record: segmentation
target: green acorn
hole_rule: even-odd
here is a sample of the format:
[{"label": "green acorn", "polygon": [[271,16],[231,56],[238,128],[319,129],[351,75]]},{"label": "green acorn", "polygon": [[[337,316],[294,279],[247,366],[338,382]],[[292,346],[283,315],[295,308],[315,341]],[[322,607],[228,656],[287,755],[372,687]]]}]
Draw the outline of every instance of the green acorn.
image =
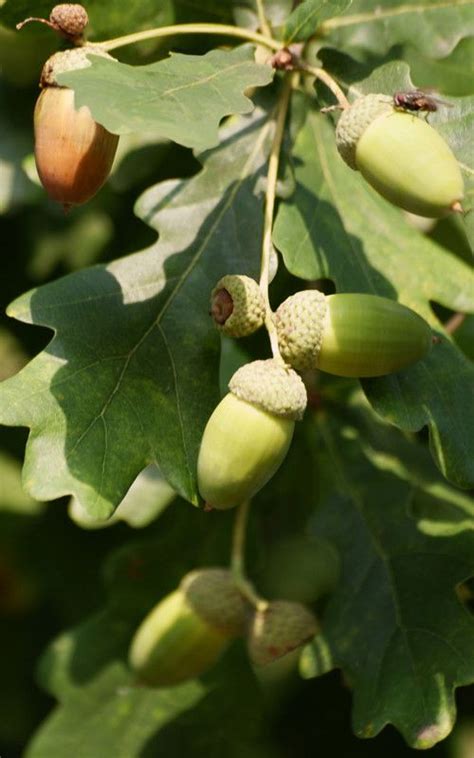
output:
[{"label": "green acorn", "polygon": [[158,687],[171,686],[200,675],[213,666],[233,639],[243,633],[247,615],[247,605],[233,583],[231,573],[225,569],[212,568],[193,571],[184,577],[178,589],[165,597],[145,618],[134,635],[129,652],[129,663],[141,682]]},{"label": "green acorn", "polygon": [[209,506],[219,509],[231,508],[249,499],[259,491],[275,473],[284,459],[291,443],[295,421],[303,416],[307,401],[305,388],[299,376],[291,369],[271,359],[252,362],[240,368],[234,375],[229,384],[230,391],[217,406],[210,418],[205,429],[198,458],[198,486],[201,495]]},{"label": "green acorn", "polygon": [[464,193],[463,181],[458,162],[448,145],[436,130],[423,119],[413,114],[395,109],[392,98],[381,94],[370,94],[356,100],[340,117],[336,130],[336,142],[340,154],[350,167],[361,172],[364,177],[381,195],[394,204],[414,214],[435,218],[444,216],[453,210],[461,210],[460,202]]},{"label": "green acorn", "polygon": [[318,630],[318,625],[315,617],[310,610],[302,604],[283,600],[278,600],[269,603],[265,609],[256,611],[253,616],[247,635],[247,646],[250,659],[255,665],[260,666],[266,665],[298,648],[313,638]]},{"label": "green acorn", "polygon": [[390,299],[368,294],[343,293],[326,296],[315,289],[296,293],[279,306],[275,318],[281,354],[286,361],[299,370],[318,368],[332,374],[349,377],[374,377],[396,372],[423,358],[432,346],[432,334],[429,325],[414,311]]},{"label": "green acorn", "polygon": [[253,279],[244,275],[225,275],[216,285],[211,296],[211,314],[220,331],[228,336],[238,338],[250,335],[263,325],[265,317],[265,302],[258,283]]}]

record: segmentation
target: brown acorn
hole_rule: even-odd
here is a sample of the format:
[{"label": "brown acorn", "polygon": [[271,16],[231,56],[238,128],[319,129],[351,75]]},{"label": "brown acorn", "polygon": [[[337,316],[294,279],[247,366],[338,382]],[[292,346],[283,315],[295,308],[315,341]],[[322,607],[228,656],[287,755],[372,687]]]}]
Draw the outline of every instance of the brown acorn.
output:
[{"label": "brown acorn", "polygon": [[41,80],[42,91],[36,103],[34,115],[35,145],[35,160],[40,180],[51,198],[63,204],[67,211],[71,206],[84,203],[95,195],[109,175],[120,136],[111,133],[93,119],[88,107],[75,108],[73,90],[57,85],[56,76],[60,73],[88,66],[87,53],[111,57],[96,48],[83,47],[54,54],[46,63],[43,69]]}]

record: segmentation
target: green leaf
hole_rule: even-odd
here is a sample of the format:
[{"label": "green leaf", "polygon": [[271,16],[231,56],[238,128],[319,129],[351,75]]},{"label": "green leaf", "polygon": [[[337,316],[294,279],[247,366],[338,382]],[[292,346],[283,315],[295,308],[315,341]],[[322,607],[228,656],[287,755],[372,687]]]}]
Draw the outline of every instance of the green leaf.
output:
[{"label": "green leaf", "polygon": [[[274,230],[274,243],[283,255],[286,266],[296,276],[309,280],[325,277],[334,280],[338,291],[367,292],[396,299],[417,311],[442,335],[444,330],[430,307],[430,301],[438,302],[455,311],[474,312],[473,269],[407,224],[401,212],[375,193],[359,174],[346,167],[335,149],[334,130],[326,117],[309,108],[306,121],[296,140],[294,153],[297,188],[290,202],[281,202]],[[364,381],[363,385],[371,403],[385,419],[405,430],[416,431],[429,424],[431,444],[437,464],[447,478],[462,487],[470,487],[474,481],[474,462],[472,432],[474,428],[474,368],[455,345],[444,334],[427,357],[410,368],[387,377]]]},{"label": "green leaf", "polygon": [[81,505],[79,501],[74,498],[70,501],[68,510],[70,516],[76,524],[86,529],[94,529],[108,527],[122,521],[127,523],[134,528],[143,528],[157,518],[174,499],[176,494],[163,478],[156,465],[150,465],[141,472],[112,516],[107,521],[92,519]]},{"label": "green leaf", "polygon": [[49,346],[18,375],[0,385],[0,421],[6,424],[28,426],[32,429],[27,448],[24,475],[26,488],[41,500],[73,493],[92,518],[107,518],[121,501],[142,468],[155,461],[170,484],[188,500],[197,503],[195,464],[203,428],[218,399],[219,338],[208,315],[208,297],[215,282],[226,273],[258,274],[261,247],[262,201],[253,191],[264,168],[273,126],[266,110],[259,108],[251,116],[237,119],[222,132],[222,147],[200,156],[204,169],[191,180],[169,180],[152,188],[137,202],[137,215],[160,233],[159,240],[148,249],[109,264],[75,273],[24,295],[10,307],[9,314],[25,322],[45,325],[56,332]]},{"label": "green leaf", "polygon": [[251,112],[254,104],[242,92],[250,87],[267,85],[273,79],[274,70],[269,66],[254,63],[253,47],[242,46],[232,51],[213,50],[202,56],[172,54],[168,59],[146,66],[136,67],[89,55],[94,64],[90,67],[58,76],[58,82],[74,89],[76,106],[87,105],[96,120],[112,132],[119,134],[150,130],[159,131],[161,135],[188,147],[206,149],[218,144],[218,128],[220,120],[226,115]]},{"label": "green leaf", "polygon": [[411,44],[424,55],[439,58],[447,56],[461,39],[474,33],[474,0],[417,0],[413,2],[406,0],[379,0],[375,6],[372,0],[354,0],[347,15],[324,22],[323,32],[327,34],[326,41],[337,48],[344,49],[348,52],[350,47],[366,50],[379,55],[384,54],[393,46],[399,44]]},{"label": "green leaf", "polygon": [[[353,728],[358,737],[374,737],[388,723],[394,724],[413,748],[429,749],[451,731],[455,717],[454,688],[474,682],[474,621],[456,596],[455,587],[474,574],[474,505],[456,502],[456,497],[445,499],[441,493],[422,496],[422,508],[417,503],[421,495],[410,483],[385,466],[385,450],[380,461],[366,457],[364,435],[359,428],[360,414],[354,426],[348,421],[345,408],[340,407],[340,414],[319,415],[313,428],[314,445],[325,467],[330,492],[317,509],[313,524],[313,534],[335,542],[343,561],[342,578],[324,613],[321,633],[303,654],[302,671],[305,676],[316,676],[334,667],[342,668],[353,691]],[[430,521],[439,525],[437,529],[429,528]],[[430,476],[436,482],[435,471]]]},{"label": "green leaf", "polygon": [[352,0],[306,0],[297,6],[286,22],[283,34],[286,44],[291,44],[295,42],[305,40],[314,35],[318,27],[325,21],[341,14],[351,5]]},{"label": "green leaf", "polygon": [[[171,24],[174,17],[172,0],[160,0],[159,4],[152,0],[143,0],[139,3],[124,3],[120,0],[87,0],[87,11],[89,18],[89,25],[87,29],[87,36],[91,39],[108,39],[120,34]],[[48,18],[54,3],[49,0],[38,0],[33,7],[29,0],[7,0],[0,7],[0,21],[6,26],[13,27],[19,22],[33,14],[38,17]]]},{"label": "green leaf", "polygon": [[474,77],[472,71],[472,62],[474,58],[474,35],[461,40],[449,56],[439,59],[433,59],[412,46],[408,46],[404,53],[403,57],[410,67],[412,76],[418,87],[431,87],[435,85],[437,90],[446,95],[461,96],[474,94]]}]

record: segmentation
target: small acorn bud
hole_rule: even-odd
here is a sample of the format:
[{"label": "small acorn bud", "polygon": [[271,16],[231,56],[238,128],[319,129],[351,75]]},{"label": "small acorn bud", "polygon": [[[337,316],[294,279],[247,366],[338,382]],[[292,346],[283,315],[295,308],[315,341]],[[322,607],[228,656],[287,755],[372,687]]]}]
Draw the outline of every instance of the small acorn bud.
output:
[{"label": "small acorn bud", "polygon": [[83,6],[79,4],[58,4],[52,10],[49,19],[50,23],[56,27],[64,35],[71,38],[76,38],[81,36],[89,21],[87,12]]},{"label": "small acorn bud", "polygon": [[432,347],[432,334],[429,325],[414,311],[390,299],[368,294],[344,293],[326,296],[315,289],[296,293],[279,306],[275,318],[281,353],[285,360],[299,370],[314,368],[336,375],[350,377],[374,377],[396,372],[423,358]]},{"label": "small acorn bud", "polygon": [[237,338],[247,336],[253,333],[263,325],[265,317],[265,302],[258,284],[254,279],[244,275],[227,275],[220,279],[213,290],[211,297],[211,313],[219,330],[228,336]]},{"label": "small acorn bud", "polygon": [[423,119],[413,114],[395,109],[392,98],[381,94],[370,94],[356,100],[340,117],[336,130],[336,142],[340,155],[350,167],[360,171],[369,184],[390,202],[412,213],[422,216],[436,218],[446,215],[453,210],[459,210],[464,191],[463,180],[459,165],[449,146],[435,129]]},{"label": "small acorn bud", "polygon": [[234,375],[229,384],[230,391],[216,407],[205,428],[198,459],[198,486],[201,495],[209,506],[219,509],[232,508],[252,497],[269,481],[284,460],[292,440],[295,420],[302,417],[307,402],[306,393],[303,383],[295,371],[271,359],[263,361],[255,361],[240,368]]},{"label": "small acorn bud", "polygon": [[214,665],[232,640],[243,632],[247,611],[245,602],[234,585],[229,571],[222,569],[202,569],[190,573],[183,578],[179,588],[160,601],[145,618],[134,635],[129,652],[129,664],[142,682],[157,687],[171,686],[202,674]]},{"label": "small acorn bud", "polygon": [[41,80],[42,91],[36,103],[34,116],[35,136],[35,160],[41,182],[50,196],[68,208],[87,201],[99,190],[109,175],[119,140],[119,136],[109,132],[94,120],[88,107],[84,106],[76,110],[74,106],[74,91],[56,84],[57,74],[91,65],[86,56],[90,52],[110,58],[108,54],[95,48],[82,47],[54,54],[46,63],[43,69]]},{"label": "small acorn bud", "polygon": [[83,32],[89,21],[87,12],[83,6],[78,4],[61,4],[55,6],[52,10],[50,14],[49,20],[39,17],[29,17],[16,25],[17,30],[21,30],[26,25],[32,22],[38,22],[48,26],[53,30],[77,45],[83,44]]},{"label": "small acorn bud", "polygon": [[318,630],[318,625],[315,617],[311,611],[302,604],[283,600],[278,600],[269,603],[266,608],[255,612],[247,635],[247,642],[249,657],[256,666],[263,666],[289,653],[312,639]]}]

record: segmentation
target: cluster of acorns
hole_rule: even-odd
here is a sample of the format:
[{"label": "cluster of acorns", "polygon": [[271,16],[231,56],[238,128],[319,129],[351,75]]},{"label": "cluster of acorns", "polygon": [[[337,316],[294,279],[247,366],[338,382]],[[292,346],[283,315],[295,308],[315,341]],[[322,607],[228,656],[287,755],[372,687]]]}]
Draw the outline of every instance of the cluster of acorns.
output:
[{"label": "cluster of acorns", "polygon": [[[243,366],[234,375],[229,384],[229,392],[216,407],[205,428],[198,460],[198,484],[200,493],[208,506],[218,509],[231,508],[252,497],[269,481],[285,458],[292,440],[295,422],[303,417],[307,402],[306,388],[296,370],[318,369],[343,377],[376,377],[399,371],[427,354],[433,344],[430,326],[414,311],[392,300],[374,295],[345,293],[326,296],[318,290],[306,290],[291,296],[281,304],[274,315],[281,359],[258,360]],[[247,276],[229,274],[219,281],[212,294],[211,311],[219,329],[228,336],[241,337],[252,333],[265,322],[265,302],[258,283]]]},{"label": "cluster of acorns", "polygon": [[158,603],[141,623],[132,640],[129,655],[130,666],[141,683],[156,687],[172,686],[191,678],[198,677],[214,665],[233,640],[239,637],[246,637],[249,658],[255,666],[266,665],[299,647],[314,637],[317,630],[317,622],[311,611],[300,603],[283,600],[273,601],[256,610],[245,600],[234,583],[231,572],[221,568],[208,568],[190,572],[182,580],[178,588]]},{"label": "cluster of acorns", "polygon": [[[424,357],[433,343],[429,325],[412,310],[392,300],[367,294],[336,294],[328,296],[313,290],[296,293],[281,304],[273,317],[277,332],[281,358],[253,362],[239,369],[229,383],[230,392],[216,408],[205,429],[198,461],[198,481],[200,494],[210,507],[220,509],[230,508],[255,495],[274,474],[284,459],[291,442],[295,421],[302,418],[307,400],[304,385],[295,370],[317,369],[345,377],[375,377],[397,372]],[[462,209],[463,181],[458,162],[440,135],[424,120],[397,107],[393,98],[378,94],[371,94],[360,98],[341,115],[336,128],[336,142],[340,155],[352,169],[360,171],[368,182],[386,199],[412,213],[434,218]],[[252,333],[265,322],[265,303],[257,282],[245,276],[228,276],[219,281],[212,294],[212,314],[219,329],[230,336],[241,337]]]},{"label": "cluster of acorns", "polygon": [[[232,377],[228,392],[210,417],[203,436],[198,461],[198,487],[203,500],[212,508],[229,509],[253,497],[273,476],[289,450],[296,420],[303,417],[307,402],[306,388],[297,372],[315,368],[345,377],[376,377],[399,371],[425,356],[433,343],[429,325],[412,310],[392,300],[367,294],[336,294],[327,296],[313,289],[290,296],[273,315],[281,357],[255,361],[240,368]],[[242,595],[226,569],[203,569],[186,575],[177,589],[162,600],[140,624],[130,647],[130,664],[142,682],[154,686],[170,686],[199,675],[211,667],[234,638],[246,635],[250,659],[257,665],[267,664],[310,640],[318,630],[314,615],[303,605],[285,600],[272,601],[255,610]],[[336,142],[340,155],[351,168],[359,171],[374,189],[395,205],[418,215],[437,218],[462,209],[463,182],[458,163],[444,140],[426,121],[403,110],[387,95],[371,94],[357,99],[340,117],[336,130]],[[48,21],[33,18],[49,25],[79,47],[56,54],[46,62],[41,79],[42,90],[35,109],[35,158],[40,178],[49,195],[67,207],[86,202],[99,190],[110,172],[119,138],[94,121],[88,107],[75,108],[73,91],[57,83],[59,73],[89,66],[88,53],[110,57],[96,46],[84,45],[83,32],[88,20],[86,11],[78,4],[62,4],[54,8]],[[228,275],[219,281],[212,294],[212,315],[222,333],[241,338],[260,328],[268,315],[258,283],[246,276]]]}]

